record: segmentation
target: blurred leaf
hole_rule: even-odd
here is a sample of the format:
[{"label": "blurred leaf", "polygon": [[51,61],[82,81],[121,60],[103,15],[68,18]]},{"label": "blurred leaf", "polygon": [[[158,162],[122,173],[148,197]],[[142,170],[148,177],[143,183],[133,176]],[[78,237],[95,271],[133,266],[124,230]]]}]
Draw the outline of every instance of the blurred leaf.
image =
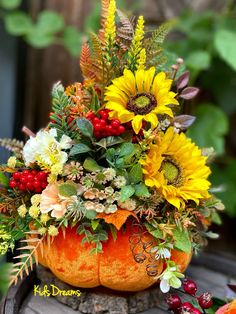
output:
[{"label": "blurred leaf", "polygon": [[199,50],[189,54],[185,61],[187,66],[195,70],[199,70],[200,71],[209,68],[211,60],[211,56],[207,51]]},{"label": "blurred leaf", "polygon": [[54,42],[54,38],[53,34],[48,34],[41,32],[41,30],[37,27],[35,26],[31,28],[29,33],[27,34],[25,38],[28,44],[29,44],[36,48],[43,48],[47,47],[53,43]]},{"label": "blurred leaf", "polygon": [[73,56],[78,57],[81,49],[82,41],[82,33],[72,26],[69,26],[65,28],[63,34],[62,41],[65,46]]},{"label": "blurred leaf", "polygon": [[236,188],[236,159],[232,159],[228,164],[221,168],[219,165],[215,165],[217,164],[212,165],[212,171],[211,180],[214,186],[224,183],[225,189],[223,192],[219,192],[217,196],[221,199],[225,206],[225,209],[229,216],[234,217],[236,217],[236,192],[235,194]]},{"label": "blurred leaf", "polygon": [[30,18],[26,13],[18,11],[11,13],[6,15],[5,19],[4,19],[7,32],[13,35],[19,36],[24,35],[30,32],[32,27],[32,22]]},{"label": "blurred leaf", "polygon": [[214,43],[217,51],[223,60],[235,70],[236,70],[236,57],[235,59],[236,53],[236,33],[232,31],[224,29],[219,29],[215,34]]},{"label": "blurred leaf", "polygon": [[213,147],[218,154],[224,154],[224,136],[228,131],[229,126],[227,117],[221,109],[214,106],[208,103],[203,103],[198,106],[195,113],[196,119],[195,123],[191,126],[187,134],[190,137],[201,147]]},{"label": "blurred leaf", "polygon": [[6,294],[7,291],[9,287],[10,277],[10,273],[12,269],[12,265],[14,264],[6,263],[2,263],[2,261],[1,260],[0,271],[0,291],[3,295]]},{"label": "blurred leaf", "polygon": [[0,0],[0,7],[1,7],[8,10],[15,9],[19,7],[21,3],[22,0]]},{"label": "blurred leaf", "polygon": [[100,25],[100,16],[101,6],[100,1],[97,1],[94,5],[94,6],[90,14],[86,17],[85,24],[85,28],[86,32],[92,32],[97,33],[99,29]]},{"label": "blurred leaf", "polygon": [[37,22],[36,26],[39,30],[41,32],[47,34],[53,34],[58,32],[62,29],[64,25],[64,21],[63,17],[59,14],[53,11],[44,11],[40,13],[39,13]]}]

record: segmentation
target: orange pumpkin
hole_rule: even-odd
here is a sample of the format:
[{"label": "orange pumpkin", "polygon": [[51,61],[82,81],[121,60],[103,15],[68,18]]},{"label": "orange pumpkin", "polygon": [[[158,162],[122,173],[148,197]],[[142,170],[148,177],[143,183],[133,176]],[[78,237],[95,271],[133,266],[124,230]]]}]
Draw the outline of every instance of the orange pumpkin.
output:
[{"label": "orange pumpkin", "polygon": [[225,305],[217,310],[216,314],[236,314],[236,299],[230,303]]},{"label": "orange pumpkin", "polygon": [[[134,259],[130,247],[129,239],[132,234],[131,226],[128,222],[126,225],[126,231],[119,230],[117,233],[117,238],[115,242],[111,234],[106,242],[103,243],[103,253],[91,254],[89,252],[94,246],[94,244],[85,243],[81,244],[84,235],[78,235],[75,228],[67,228],[64,237],[61,229],[58,235],[54,239],[50,247],[44,242],[44,256],[39,256],[39,261],[42,265],[47,267],[61,280],[76,287],[85,288],[93,288],[101,285],[114,290],[125,291],[141,291],[153,285],[157,280],[147,274],[146,268],[149,263],[148,258],[142,263],[137,263]],[[172,250],[173,259],[180,265],[181,271],[185,270],[191,258],[191,254],[188,254]],[[157,266],[159,275],[163,270],[163,262],[159,261]],[[145,241],[154,241],[153,237],[149,234],[145,234]]]}]

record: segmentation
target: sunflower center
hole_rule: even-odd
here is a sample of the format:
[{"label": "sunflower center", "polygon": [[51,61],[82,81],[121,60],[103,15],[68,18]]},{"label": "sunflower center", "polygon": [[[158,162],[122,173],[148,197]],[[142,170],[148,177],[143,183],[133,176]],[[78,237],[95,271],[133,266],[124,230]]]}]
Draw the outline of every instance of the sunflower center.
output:
[{"label": "sunflower center", "polygon": [[143,115],[147,114],[153,110],[156,107],[157,103],[156,98],[152,94],[142,92],[144,93],[139,93],[131,97],[128,102],[127,107],[128,110],[133,112],[136,114]]},{"label": "sunflower center", "polygon": [[168,185],[172,185],[177,187],[181,185],[183,180],[182,173],[182,171],[180,167],[172,158],[168,157],[166,157],[162,163],[161,166],[161,171],[163,171],[163,173]]}]

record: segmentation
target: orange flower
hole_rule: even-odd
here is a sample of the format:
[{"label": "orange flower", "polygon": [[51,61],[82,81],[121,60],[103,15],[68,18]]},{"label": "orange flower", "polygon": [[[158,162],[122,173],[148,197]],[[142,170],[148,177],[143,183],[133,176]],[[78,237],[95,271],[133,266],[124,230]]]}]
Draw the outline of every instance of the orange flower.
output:
[{"label": "orange flower", "polygon": [[75,84],[68,86],[65,91],[66,95],[70,97],[73,103],[73,104],[70,108],[71,115],[74,116],[83,116],[86,109],[85,105],[83,103],[84,93],[83,89],[83,85],[80,83],[75,83]]}]

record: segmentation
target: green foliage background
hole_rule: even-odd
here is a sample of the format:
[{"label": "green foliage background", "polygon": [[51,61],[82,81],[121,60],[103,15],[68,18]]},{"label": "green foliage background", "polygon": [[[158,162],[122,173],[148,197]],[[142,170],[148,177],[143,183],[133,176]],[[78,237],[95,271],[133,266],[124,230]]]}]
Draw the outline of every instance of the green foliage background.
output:
[{"label": "green foliage background", "polygon": [[[200,15],[190,11],[184,12],[175,22],[174,33],[179,35],[169,37],[165,45],[169,56],[184,58],[186,66],[191,71],[191,84],[200,87],[201,91],[199,98],[185,108],[186,112],[197,116],[197,120],[191,128],[188,133],[200,147],[215,147],[216,157],[213,167],[212,181],[214,186],[221,187],[218,197],[223,199],[228,214],[232,217],[236,217],[236,161],[230,140],[230,119],[234,114],[234,123],[236,119],[236,9],[229,0],[229,5],[224,8],[222,12],[216,13],[212,11],[206,11]],[[7,32],[14,36],[20,36],[30,45],[36,48],[45,48],[55,43],[64,46],[70,53],[72,57],[77,57],[80,52],[82,40],[89,31],[97,31],[99,25],[100,7],[100,1],[96,1],[92,11],[86,19],[83,32],[71,25],[66,25],[63,16],[53,11],[43,11],[38,15],[37,20],[33,21],[30,15],[19,9],[23,0],[0,0],[0,16],[3,20]],[[125,9],[127,4],[124,0],[118,0],[118,6]],[[134,1],[134,8],[128,8],[132,10],[139,5],[141,1]],[[231,127],[233,120],[231,118]],[[228,140],[226,146],[226,137]]]}]

